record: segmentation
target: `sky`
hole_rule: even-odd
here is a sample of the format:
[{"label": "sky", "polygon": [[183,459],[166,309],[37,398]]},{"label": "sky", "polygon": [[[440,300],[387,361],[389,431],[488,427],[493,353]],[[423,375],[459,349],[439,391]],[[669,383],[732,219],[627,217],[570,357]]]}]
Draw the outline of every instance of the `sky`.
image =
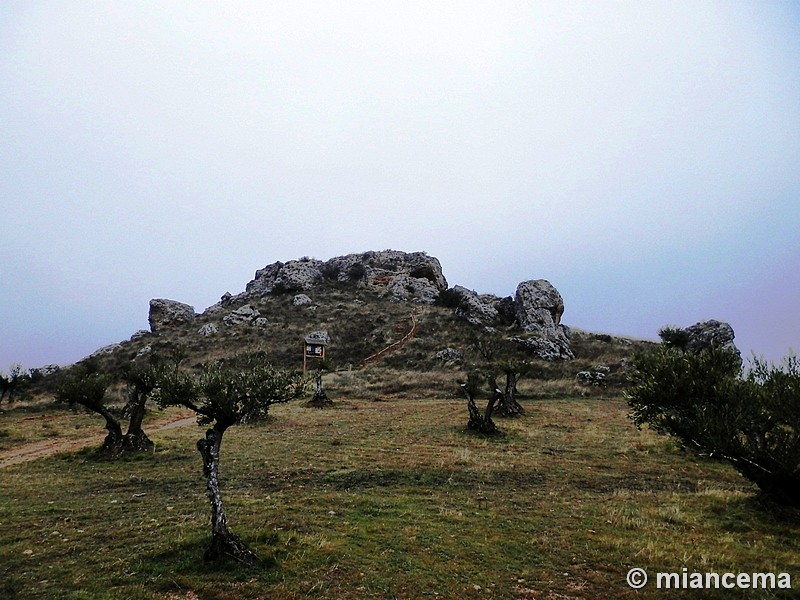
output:
[{"label": "sky", "polygon": [[70,363],[147,327],[149,299],[170,298],[191,304],[200,312],[227,291],[238,293],[266,264],[309,256],[321,259],[368,250],[426,251],[440,260],[448,283],[506,297],[524,280],[547,278],[564,296],[564,324],[590,330],[655,339],[662,325],[688,326],[712,318],[732,323],[740,350],[778,360],[800,344],[800,4],[791,2],[637,1],[530,1],[161,2],[5,0],[0,7],[0,367]]}]

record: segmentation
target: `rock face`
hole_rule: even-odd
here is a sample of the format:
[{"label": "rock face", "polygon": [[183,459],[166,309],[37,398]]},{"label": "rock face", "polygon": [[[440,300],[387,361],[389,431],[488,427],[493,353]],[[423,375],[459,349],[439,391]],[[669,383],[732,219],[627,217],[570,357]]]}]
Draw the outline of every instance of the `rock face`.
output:
[{"label": "rock face", "polygon": [[527,350],[541,359],[549,361],[562,360],[570,360],[575,357],[571,350],[568,338],[552,340],[539,336],[525,338],[519,337],[513,337],[507,338],[512,342],[517,343],[527,348]]},{"label": "rock face", "polygon": [[113,353],[121,349],[123,347],[118,343],[114,343],[103,347],[97,350],[90,355],[90,357],[97,357]]},{"label": "rock face", "polygon": [[245,293],[250,297],[282,292],[304,292],[310,290],[326,279],[343,282],[359,282],[371,287],[387,289],[398,300],[414,300],[425,303],[432,303],[447,286],[439,260],[424,253],[407,253],[399,251],[386,250],[378,252],[368,252],[337,257],[324,261],[308,258],[285,262],[276,262],[256,271],[254,279],[247,284]]},{"label": "rock face", "polygon": [[387,287],[392,297],[392,300],[396,302],[411,301],[427,304],[431,304],[435,302],[439,295],[440,291],[433,282],[425,278],[412,277],[407,275],[398,275],[391,280]]},{"label": "rock face", "polygon": [[192,306],[172,300],[166,299],[151,299],[149,305],[149,322],[151,330],[154,333],[170,329],[180,324],[192,321],[195,317],[195,312]]},{"label": "rock face", "polygon": [[729,323],[714,320],[700,322],[685,329],[689,337],[687,349],[695,353],[712,346],[733,352],[740,357],[741,355],[740,351],[733,342],[735,335],[732,327]]},{"label": "rock face", "polygon": [[456,309],[456,316],[467,321],[473,325],[486,326],[494,324],[498,319],[499,313],[491,296],[480,296],[474,291],[459,285],[455,285],[452,292],[460,297],[458,305]]},{"label": "rock face", "polygon": [[564,303],[560,294],[553,285],[544,279],[521,282],[516,289],[514,305],[518,324],[524,331],[535,333],[536,337],[526,339],[524,343],[542,357],[548,360],[559,358],[569,359],[573,358],[567,328],[560,323],[564,310]]},{"label": "rock face", "polygon": [[49,376],[54,374],[60,371],[61,367],[56,364],[48,364],[33,370],[37,370],[39,374],[43,376]]}]

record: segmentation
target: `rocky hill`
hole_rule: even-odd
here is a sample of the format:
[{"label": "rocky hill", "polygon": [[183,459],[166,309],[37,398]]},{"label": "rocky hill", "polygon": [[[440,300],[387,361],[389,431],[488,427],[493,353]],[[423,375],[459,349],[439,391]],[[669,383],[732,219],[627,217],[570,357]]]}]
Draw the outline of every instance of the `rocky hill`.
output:
[{"label": "rocky hill", "polygon": [[[397,372],[449,371],[451,380],[457,371],[482,362],[475,345],[478,338],[501,340],[537,362],[536,376],[543,379],[611,384],[623,381],[628,359],[642,343],[619,337],[570,330],[561,321],[565,308],[563,297],[547,280],[537,279],[520,282],[513,298],[482,294],[458,285],[449,286],[439,261],[423,252],[408,253],[388,250],[339,256],[325,261],[309,258],[273,263],[257,270],[240,294],[224,293],[220,301],[198,313],[194,307],[174,299],[151,299],[149,313],[150,330],[137,331],[130,339],[98,350],[93,356],[103,369],[113,373],[130,361],[144,361],[151,353],[167,353],[180,347],[189,366],[234,355],[257,353],[269,362],[285,368],[302,368],[304,341],[309,334],[322,332],[330,341],[325,353],[330,370],[351,373],[372,365]],[[596,373],[587,380],[585,372]]]},{"label": "rocky hill", "polygon": [[[236,295],[225,293],[219,302],[197,315],[193,307],[175,300],[155,299],[150,302],[149,324],[154,335],[168,338],[171,332],[201,323],[196,335],[207,337],[218,335],[221,330],[246,327],[265,328],[275,320],[275,300],[290,298],[290,306],[300,308],[310,327],[321,322],[319,298],[336,291],[354,294],[350,307],[338,316],[340,324],[354,324],[360,311],[355,308],[368,297],[372,308],[382,299],[421,313],[424,306],[439,305],[453,309],[455,316],[471,325],[500,335],[499,327],[514,335],[512,339],[529,350],[531,354],[545,360],[572,359],[574,355],[571,350],[568,329],[560,322],[565,303],[558,291],[546,280],[525,281],[519,284],[514,298],[501,298],[488,294],[481,295],[460,285],[449,289],[439,260],[424,253],[409,253],[387,250],[336,257],[326,261],[305,258],[284,263],[276,262],[256,271],[254,279],[245,285],[245,291]],[[358,357],[348,353],[348,358],[358,363]],[[394,313],[383,307],[377,312]]]}]

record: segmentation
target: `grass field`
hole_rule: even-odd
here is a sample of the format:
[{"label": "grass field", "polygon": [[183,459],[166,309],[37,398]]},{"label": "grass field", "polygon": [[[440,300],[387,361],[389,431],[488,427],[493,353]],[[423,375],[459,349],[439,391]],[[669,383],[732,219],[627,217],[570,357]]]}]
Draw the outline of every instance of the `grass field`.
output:
[{"label": "grass field", "polygon": [[[795,593],[720,590],[703,592],[628,588],[624,577],[633,566],[656,571],[789,572],[795,587],[800,586],[800,512],[760,503],[754,487],[727,466],[681,452],[669,440],[631,426],[622,398],[583,397],[527,399],[524,419],[498,421],[506,436],[487,440],[465,432],[466,402],[452,398],[392,399],[373,392],[368,399],[333,394],[336,408],[316,411],[297,404],[274,407],[268,422],[230,429],[222,449],[222,484],[230,525],[263,559],[256,568],[206,567],[200,558],[209,539],[209,513],[196,443],[203,430],[193,425],[154,434],[155,454],[112,461],[95,459],[88,449],[11,466],[0,470],[0,598],[219,599],[285,598],[726,598],[795,597]],[[1,449],[44,435],[29,411],[17,406],[0,415]],[[48,415],[48,435],[101,432],[101,423],[89,424],[90,417],[59,410]]]}]

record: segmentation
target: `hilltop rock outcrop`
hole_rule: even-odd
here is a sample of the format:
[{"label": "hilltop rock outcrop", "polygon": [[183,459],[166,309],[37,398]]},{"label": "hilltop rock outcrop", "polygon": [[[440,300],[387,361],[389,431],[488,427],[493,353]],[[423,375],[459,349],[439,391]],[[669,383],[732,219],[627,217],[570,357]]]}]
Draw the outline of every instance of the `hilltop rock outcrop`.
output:
[{"label": "hilltop rock outcrop", "polygon": [[[307,293],[316,288],[322,293],[324,283],[350,284],[362,290],[373,291],[396,302],[435,303],[454,309],[456,316],[476,326],[507,336],[507,339],[524,346],[534,355],[546,360],[572,359],[569,331],[561,322],[564,306],[563,299],[554,286],[544,279],[525,281],[519,284],[514,297],[501,297],[491,294],[481,294],[459,285],[449,290],[439,260],[422,252],[409,253],[391,250],[347,254],[323,261],[308,257],[284,262],[275,262],[257,270],[244,292],[234,295],[226,292],[218,302],[204,310],[204,323],[210,317],[216,323],[207,323],[196,332],[202,336],[214,335],[219,324],[230,326],[250,325],[264,328],[268,323],[256,307],[268,306],[267,296],[284,293],[293,306],[308,306],[309,315],[318,307]],[[150,302],[149,319],[152,333],[164,331],[193,320],[196,316],[193,306],[166,299],[155,299]],[[353,302],[364,302],[357,298]]]},{"label": "hilltop rock outcrop", "polygon": [[343,282],[362,282],[370,287],[387,289],[397,300],[414,300],[425,303],[433,303],[441,292],[448,287],[438,260],[421,252],[411,253],[389,250],[346,255],[323,261],[310,258],[289,261],[285,263],[278,261],[256,271],[254,279],[247,284],[245,293],[249,296],[259,296],[280,292],[308,292],[325,279]]},{"label": "hilltop rock outcrop", "polygon": [[190,305],[167,299],[151,299],[149,305],[149,315],[148,319],[152,333],[156,333],[170,329],[180,324],[192,321],[195,317],[195,309]]}]

